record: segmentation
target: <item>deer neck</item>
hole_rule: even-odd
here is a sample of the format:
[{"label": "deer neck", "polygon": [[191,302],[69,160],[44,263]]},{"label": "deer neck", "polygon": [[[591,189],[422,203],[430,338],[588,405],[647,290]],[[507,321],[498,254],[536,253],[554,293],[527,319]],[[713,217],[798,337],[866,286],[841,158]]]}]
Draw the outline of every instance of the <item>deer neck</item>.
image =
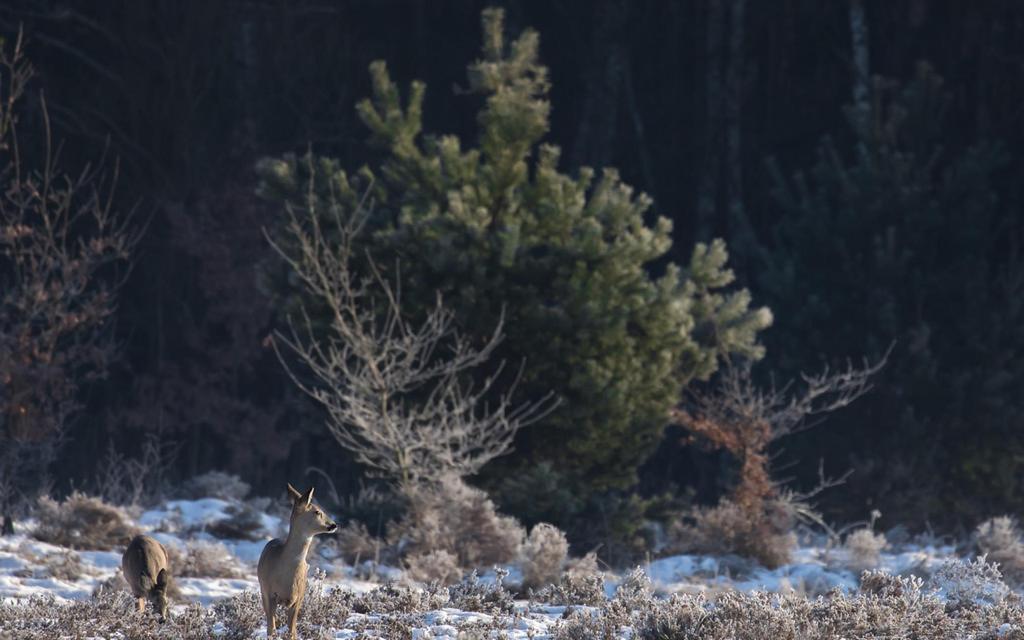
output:
[{"label": "deer neck", "polygon": [[291,525],[285,542],[283,555],[292,560],[297,564],[304,562],[312,542],[314,534],[302,531]]}]

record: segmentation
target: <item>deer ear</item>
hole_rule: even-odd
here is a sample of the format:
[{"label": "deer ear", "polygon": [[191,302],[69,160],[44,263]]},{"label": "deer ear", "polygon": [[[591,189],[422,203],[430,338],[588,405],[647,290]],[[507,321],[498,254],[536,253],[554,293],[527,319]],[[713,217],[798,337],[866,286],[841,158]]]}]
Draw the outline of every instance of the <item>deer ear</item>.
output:
[{"label": "deer ear", "polygon": [[289,483],[287,485],[287,489],[289,497],[293,502],[297,502],[303,499],[302,494],[297,490]]},{"label": "deer ear", "polygon": [[313,496],[314,488],[311,486],[305,495],[301,497],[301,499],[307,507],[311,504]]},{"label": "deer ear", "polygon": [[166,588],[168,583],[168,577],[166,569],[161,569],[158,574],[156,581],[156,585],[161,588]]}]

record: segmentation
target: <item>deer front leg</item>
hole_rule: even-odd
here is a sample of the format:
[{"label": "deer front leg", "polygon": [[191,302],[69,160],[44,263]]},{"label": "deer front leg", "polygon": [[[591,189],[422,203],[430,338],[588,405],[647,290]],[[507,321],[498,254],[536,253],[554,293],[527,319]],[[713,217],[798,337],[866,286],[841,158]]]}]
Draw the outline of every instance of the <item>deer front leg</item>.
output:
[{"label": "deer front leg", "polygon": [[145,608],[145,603],[146,601],[144,597],[139,597],[141,598],[137,598],[137,610],[139,613],[143,613]]},{"label": "deer front leg", "polygon": [[290,640],[297,640],[297,633],[296,628],[298,615],[301,605],[301,598],[295,602],[295,604],[288,609],[289,622]]},{"label": "deer front leg", "polygon": [[262,599],[263,606],[265,614],[267,627],[267,637],[270,638],[275,636],[276,628],[276,602],[273,596],[264,596]]}]

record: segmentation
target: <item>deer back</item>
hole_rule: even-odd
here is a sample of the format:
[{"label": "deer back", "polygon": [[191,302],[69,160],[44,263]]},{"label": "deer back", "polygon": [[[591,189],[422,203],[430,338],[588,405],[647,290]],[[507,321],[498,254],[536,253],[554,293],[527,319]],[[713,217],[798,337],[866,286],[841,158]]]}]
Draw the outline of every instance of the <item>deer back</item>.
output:
[{"label": "deer back", "polygon": [[144,535],[138,535],[130,542],[122,558],[122,572],[135,598],[148,596],[156,584],[161,570],[169,573],[169,569],[166,551],[160,543],[152,537]]}]

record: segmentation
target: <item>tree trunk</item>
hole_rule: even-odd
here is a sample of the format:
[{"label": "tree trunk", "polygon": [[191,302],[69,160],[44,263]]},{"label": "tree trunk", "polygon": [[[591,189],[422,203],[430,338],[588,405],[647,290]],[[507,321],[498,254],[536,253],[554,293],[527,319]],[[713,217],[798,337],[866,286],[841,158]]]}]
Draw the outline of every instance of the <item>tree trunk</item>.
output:
[{"label": "tree trunk", "polygon": [[722,130],[723,74],[722,45],[725,28],[725,0],[710,0],[708,7],[705,50],[705,66],[706,70],[705,97],[704,157],[701,166],[697,198],[697,237],[702,240],[708,240],[714,232],[714,221],[716,213],[719,188],[722,157]]},{"label": "tree trunk", "polygon": [[628,13],[627,4],[622,0],[610,0],[597,6],[600,13],[593,33],[592,46],[595,62],[588,73],[584,102],[571,157],[572,164],[577,167],[586,165],[600,168],[611,164],[628,58],[626,47],[624,43],[624,26]]},{"label": "tree trunk", "polygon": [[746,75],[745,56],[745,21],[746,0],[732,0],[730,7],[729,46],[729,57],[726,69],[726,91],[724,104],[726,161],[726,190],[727,210],[731,244],[742,253],[747,254],[757,246],[754,230],[747,217],[744,202],[742,155],[742,108]]},{"label": "tree trunk", "polygon": [[849,21],[851,36],[853,71],[852,98],[854,107],[861,126],[865,125],[870,113],[870,76],[868,26],[865,13],[863,0],[850,0],[849,9]]}]

